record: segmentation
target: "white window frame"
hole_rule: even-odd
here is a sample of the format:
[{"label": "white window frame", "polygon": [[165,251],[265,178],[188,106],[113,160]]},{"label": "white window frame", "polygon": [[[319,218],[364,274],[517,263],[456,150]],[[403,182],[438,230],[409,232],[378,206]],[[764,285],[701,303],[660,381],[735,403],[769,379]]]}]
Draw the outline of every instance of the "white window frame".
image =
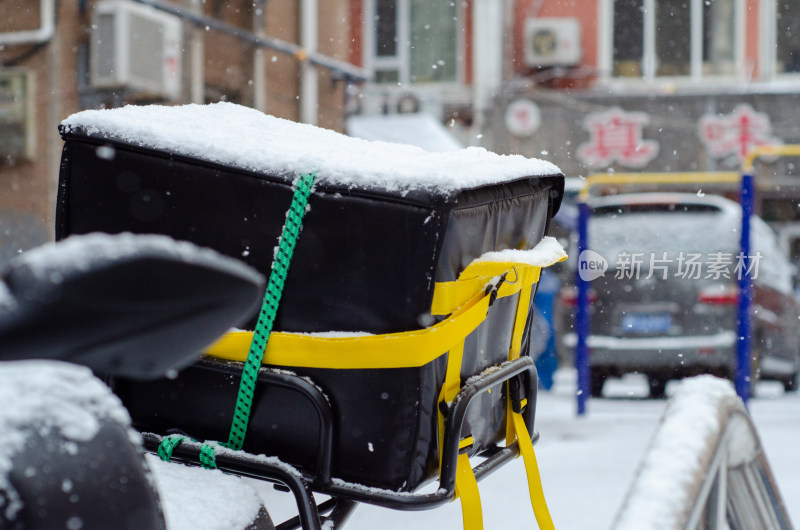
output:
[{"label": "white window frame", "polygon": [[703,27],[702,8],[704,0],[689,0],[691,12],[691,28],[690,74],[685,76],[657,76],[656,37],[656,0],[644,0],[642,77],[613,76],[614,18],[614,0],[598,0],[599,25],[598,38],[598,63],[601,73],[601,79],[608,82],[651,83],[667,81],[673,83],[695,83],[711,80],[721,80],[740,81],[745,78],[744,62],[746,37],[745,8],[745,0],[734,0],[734,33],[739,37],[734,42],[734,75],[703,75],[702,45],[703,41]]},{"label": "white window frame", "polygon": [[[365,68],[372,72],[385,69],[396,69],[398,73],[398,86],[436,86],[440,87],[459,86],[463,84],[465,75],[465,58],[464,54],[466,42],[464,29],[467,23],[465,3],[461,0],[452,0],[456,5],[458,19],[455,80],[451,81],[417,83],[410,80],[410,0],[396,0],[397,18],[397,54],[393,57],[380,57],[375,54],[376,38],[376,27],[374,20],[376,9],[376,0],[364,0],[363,5],[362,28],[363,44],[362,51]],[[380,85],[390,86],[394,83],[374,83]]]},{"label": "white window frame", "polygon": [[793,80],[800,81],[800,72],[778,72],[777,65],[778,44],[777,33],[777,14],[778,0],[762,0],[760,3],[759,22],[759,33],[760,37],[758,41],[759,69],[760,78],[766,80]]}]

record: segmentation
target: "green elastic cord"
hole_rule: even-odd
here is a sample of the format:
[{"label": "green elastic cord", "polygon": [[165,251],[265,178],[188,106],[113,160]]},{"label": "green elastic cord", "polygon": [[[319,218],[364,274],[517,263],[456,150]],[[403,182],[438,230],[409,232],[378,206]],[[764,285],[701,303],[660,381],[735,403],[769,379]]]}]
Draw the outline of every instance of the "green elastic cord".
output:
[{"label": "green elastic cord", "polygon": [[289,266],[299,234],[309,197],[316,175],[308,174],[299,178],[279,243],[265,295],[241,378],[238,396],[228,441],[225,446],[238,451],[242,448],[251,410],[253,396],[258,374],[280,300]]},{"label": "green elastic cord", "polygon": [[[220,445],[236,450],[242,448],[251,410],[255,386],[266,346],[271,331],[282,293],[289,266],[300,231],[311,191],[316,174],[301,175],[298,180],[279,243],[266,291],[249,351],[243,370],[235,410],[228,442]],[[165,461],[170,461],[173,451],[186,437],[179,435],[171,435],[164,438],[158,448],[158,456]],[[202,443],[199,458],[202,467],[209,469],[216,469],[214,446],[208,443]]]},{"label": "green elastic cord", "polygon": [[[163,438],[157,449],[157,454],[163,461],[168,462],[171,460],[174,449],[182,443],[186,438],[186,436],[174,434]],[[206,469],[217,469],[216,460],[213,446],[208,443],[201,444],[199,459],[202,467]]]},{"label": "green elastic cord", "polygon": [[157,449],[157,454],[163,461],[167,462],[171,459],[174,449],[187,437],[180,435],[174,434],[163,438]]},{"label": "green elastic cord", "polygon": [[215,469],[217,468],[214,450],[213,446],[208,443],[202,444],[200,449],[199,460],[202,468],[209,469]]}]

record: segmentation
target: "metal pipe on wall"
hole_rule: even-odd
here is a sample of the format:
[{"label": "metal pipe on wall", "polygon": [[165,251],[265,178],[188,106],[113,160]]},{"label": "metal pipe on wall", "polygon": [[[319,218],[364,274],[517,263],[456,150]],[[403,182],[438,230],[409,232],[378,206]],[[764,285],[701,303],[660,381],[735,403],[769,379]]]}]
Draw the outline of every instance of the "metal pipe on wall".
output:
[{"label": "metal pipe on wall", "polygon": [[486,116],[491,106],[491,98],[501,85],[503,73],[504,9],[505,3],[492,0],[474,0],[472,17],[473,41],[481,45],[472,47],[472,96],[473,118],[473,134],[474,138],[480,138],[486,126]]},{"label": "metal pipe on wall", "polygon": [[[314,125],[318,123],[318,109],[319,105],[318,96],[319,81],[316,66],[307,60],[303,60],[301,66],[300,121]],[[301,47],[309,54],[316,53],[318,45],[318,5],[317,0],[302,0],[301,7]]]},{"label": "metal pipe on wall", "polygon": [[[265,62],[266,56],[264,48],[260,46],[256,46],[253,55],[253,107],[258,110],[263,112],[267,111],[266,68]],[[259,0],[254,3],[253,16],[253,31],[256,36],[260,38],[265,37],[265,21],[267,0]]]},{"label": "metal pipe on wall", "polygon": [[[189,98],[192,103],[202,104],[205,103],[204,69],[204,36],[202,30],[195,26],[189,28]],[[189,0],[191,12],[202,15],[203,11],[202,0]]]},{"label": "metal pipe on wall", "polygon": [[214,18],[195,14],[163,0],[129,0],[134,2],[150,6],[164,12],[170,13],[198,26],[233,36],[243,41],[298,57],[304,57],[309,63],[338,72],[344,77],[357,81],[367,81],[371,79],[371,72],[365,69],[335,58],[324,55],[317,52],[307,52],[299,45],[267,36],[258,37],[251,32],[224,22]]}]

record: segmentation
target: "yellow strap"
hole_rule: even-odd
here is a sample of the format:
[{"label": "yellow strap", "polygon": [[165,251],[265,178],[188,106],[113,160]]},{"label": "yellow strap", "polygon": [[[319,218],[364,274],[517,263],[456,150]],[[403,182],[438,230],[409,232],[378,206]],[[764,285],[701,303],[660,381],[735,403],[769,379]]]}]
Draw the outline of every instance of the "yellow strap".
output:
[{"label": "yellow strap", "polygon": [[521,290],[519,295],[512,337],[511,345],[509,353],[508,360],[515,360],[520,357],[522,339],[527,321],[530,308],[530,304],[532,292],[532,285]]},{"label": "yellow strap", "polygon": [[461,387],[461,378],[460,374],[463,355],[464,342],[463,341],[449,349],[448,360],[445,378],[442,388],[442,397],[446,403],[450,403],[457,395]]},{"label": "yellow strap", "polygon": [[[550,530],[554,528],[544,496],[538,467],[532,443],[522,414],[513,412],[509,395],[507,407],[507,433],[506,440],[508,446],[516,439],[525,465],[531,502],[537,523],[541,530]],[[515,319],[509,356],[509,360],[514,360],[520,357],[522,337],[530,308],[530,301],[533,287],[520,291]],[[524,399],[522,406],[526,404]]]},{"label": "yellow strap", "polygon": [[458,280],[450,282],[437,282],[434,286],[434,292],[431,313],[434,315],[445,315],[451,312],[452,308],[457,307],[471,296],[485,288],[486,284],[491,278],[478,277],[467,280]]},{"label": "yellow strap", "polygon": [[[342,369],[393,368],[422,366],[442,355],[472,332],[486,318],[490,297],[481,292],[445,320],[429,328],[421,330],[390,334],[332,338],[301,334],[273,332],[266,347],[263,363],[272,365]],[[238,331],[228,333],[206,350],[206,354],[217,358],[245,362],[253,332]]]},{"label": "yellow strap", "polygon": [[498,291],[497,298],[509,296],[538,282],[541,271],[541,267],[519,263],[509,262],[472,262],[459,276],[458,280],[450,282],[439,282],[435,284],[431,313],[435,315],[446,315],[451,313],[477,293],[483,291],[487,283],[493,279],[507,273],[506,279]]},{"label": "yellow strap", "polygon": [[[530,309],[530,302],[532,294],[532,285],[520,291],[516,312],[512,336],[511,344],[508,357],[509,361],[515,360],[520,357],[522,340]],[[510,399],[508,399],[506,407],[507,411],[506,440],[509,446],[514,440],[513,424],[511,416],[513,413]]]},{"label": "yellow strap", "polygon": [[[389,334],[334,338],[281,332],[273,332],[267,345],[263,362],[270,365],[343,369],[417,367],[424,365],[445,353],[451,347],[465,338],[485,319],[490,299],[485,293],[485,284],[491,280],[507,272],[506,280],[497,291],[497,297],[510,296],[531,286],[538,281],[541,267],[511,262],[472,262],[455,282],[436,283],[432,313],[450,315],[447,319],[429,328],[415,331]],[[244,362],[252,339],[252,332],[237,331],[228,333],[205,351],[207,355],[223,359]]]},{"label": "yellow strap", "polygon": [[526,470],[531,501],[535,517],[538,525],[541,530],[554,530],[554,526],[544,497],[539,470],[530,436],[528,432],[522,415],[518,413],[514,413],[512,419],[518,442],[520,451],[523,457]]},{"label": "yellow strap", "polygon": [[462,510],[463,526],[464,530],[483,530],[483,523],[482,510],[477,482],[471,467],[467,453],[463,453],[458,456],[455,487],[456,497],[460,497]]},{"label": "yellow strap", "polygon": [[[518,413],[512,413],[512,421],[518,444],[525,466],[531,502],[535,517],[540,530],[555,530],[543,492],[539,470],[532,442],[522,415]],[[483,530],[482,511],[478,486],[466,452],[458,456],[456,475],[455,498],[461,498],[463,524],[464,530]],[[460,442],[460,447],[465,447],[472,441],[468,438]]]},{"label": "yellow strap", "polygon": [[[463,340],[448,350],[448,358],[444,382],[441,387],[437,403],[443,403],[449,404],[459,392],[461,384],[460,372],[463,355],[464,342]],[[445,418],[440,407],[438,409],[438,417],[439,467],[441,470],[441,460],[443,455],[443,451],[445,424]]]}]

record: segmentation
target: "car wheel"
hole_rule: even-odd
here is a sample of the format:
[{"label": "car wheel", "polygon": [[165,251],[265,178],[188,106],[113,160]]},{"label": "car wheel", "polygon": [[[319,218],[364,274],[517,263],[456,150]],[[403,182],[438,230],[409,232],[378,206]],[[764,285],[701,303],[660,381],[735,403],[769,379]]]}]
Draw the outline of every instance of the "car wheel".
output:
[{"label": "car wheel", "polygon": [[667,382],[667,378],[660,376],[648,376],[649,390],[649,399],[663,399],[667,396],[665,391]]},{"label": "car wheel", "polygon": [[785,392],[792,392],[797,391],[798,387],[798,373],[796,370],[793,374],[783,381],[783,384]]},{"label": "car wheel", "polygon": [[606,378],[605,374],[592,372],[590,380],[591,392],[591,397],[602,397],[602,391],[604,383]]}]

